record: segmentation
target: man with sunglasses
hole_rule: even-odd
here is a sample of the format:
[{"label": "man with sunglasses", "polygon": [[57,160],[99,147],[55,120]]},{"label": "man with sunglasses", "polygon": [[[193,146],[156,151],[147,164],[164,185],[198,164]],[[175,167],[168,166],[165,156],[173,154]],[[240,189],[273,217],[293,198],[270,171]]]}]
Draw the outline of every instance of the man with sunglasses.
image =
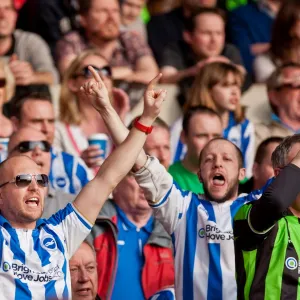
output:
[{"label": "man with sunglasses", "polygon": [[[20,155],[24,155],[28,156],[35,161],[38,166],[40,166],[40,172],[49,176],[51,164],[51,145],[47,142],[46,137],[43,133],[33,128],[29,127],[24,127],[19,130],[13,134],[10,138],[8,146],[8,156],[11,157]],[[75,195],[62,192],[63,191],[56,190],[50,185],[47,190],[42,218],[48,218],[71,202],[75,199]]]},{"label": "man with sunglasses", "polygon": [[256,137],[256,141],[257,145],[267,138],[273,136],[284,137],[300,132],[300,64],[291,63],[277,68],[267,81],[267,85],[269,101],[272,111],[271,117],[269,121],[265,121],[255,125]]},{"label": "man with sunglasses", "polygon": [[[47,220],[40,219],[44,205],[45,189],[48,184],[48,176],[40,173],[40,168],[31,158],[22,155],[9,158],[0,165],[0,255],[1,259],[0,280],[0,298],[4,300],[17,299],[71,299],[71,284],[69,268],[69,259],[89,233],[103,205],[111,192],[124,176],[130,171],[142,148],[147,136],[151,131],[151,126],[159,113],[161,105],[166,95],[166,91],[154,91],[153,84],[159,80],[159,76],[149,85],[144,98],[144,110],[141,117],[136,123],[124,143],[117,147],[105,161],[94,179],[87,184],[73,202]],[[109,102],[108,93],[101,78],[97,76],[95,81],[83,84],[82,91],[93,106],[100,112],[104,103]]]}]

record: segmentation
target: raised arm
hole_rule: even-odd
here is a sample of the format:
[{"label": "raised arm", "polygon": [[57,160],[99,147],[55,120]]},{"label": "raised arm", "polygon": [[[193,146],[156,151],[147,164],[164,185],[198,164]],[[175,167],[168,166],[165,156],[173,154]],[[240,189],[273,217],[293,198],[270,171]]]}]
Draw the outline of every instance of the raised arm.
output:
[{"label": "raised arm", "polygon": [[[104,203],[114,188],[131,169],[137,158],[143,146],[146,139],[146,134],[134,128],[133,128],[125,139],[113,152],[105,161],[99,170],[95,178],[84,187],[75,200],[74,204],[79,211],[93,224]],[[93,68],[89,67],[93,73],[94,77],[95,78],[84,84],[81,90],[98,112],[103,107],[103,103],[109,102],[108,92],[98,73],[95,72]],[[144,110],[140,120],[141,123],[146,126],[151,126],[154,121],[159,114],[161,105],[165,97],[166,93],[162,91],[157,92],[146,93],[144,99]]]}]

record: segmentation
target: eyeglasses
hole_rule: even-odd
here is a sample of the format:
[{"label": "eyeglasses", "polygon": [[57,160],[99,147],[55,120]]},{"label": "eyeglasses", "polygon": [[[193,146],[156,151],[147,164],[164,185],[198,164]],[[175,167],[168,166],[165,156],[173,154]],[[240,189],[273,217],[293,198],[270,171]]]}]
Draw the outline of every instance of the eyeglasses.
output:
[{"label": "eyeglasses", "polygon": [[[111,66],[105,66],[100,68],[95,66],[91,65],[100,76],[102,76],[110,78],[112,77],[112,71],[110,67]],[[76,78],[82,76],[87,79],[90,78],[94,77],[93,76],[92,72],[91,72],[88,67],[90,66],[85,66],[79,73],[74,75],[73,77]]]},{"label": "eyeglasses", "polygon": [[11,181],[6,182],[2,184],[0,184],[0,188],[10,183],[15,183],[16,186],[20,188],[24,188],[30,185],[34,177],[39,186],[43,187],[47,187],[48,185],[48,176],[44,174],[39,174],[35,175],[29,174],[21,174],[19,175],[18,175]]},{"label": "eyeglasses", "polygon": [[24,141],[20,143],[10,152],[17,151],[21,153],[25,153],[33,150],[37,147],[38,147],[44,152],[50,152],[51,146],[47,141]]},{"label": "eyeglasses", "polygon": [[0,78],[0,88],[2,88],[6,86],[6,79],[4,78]]}]

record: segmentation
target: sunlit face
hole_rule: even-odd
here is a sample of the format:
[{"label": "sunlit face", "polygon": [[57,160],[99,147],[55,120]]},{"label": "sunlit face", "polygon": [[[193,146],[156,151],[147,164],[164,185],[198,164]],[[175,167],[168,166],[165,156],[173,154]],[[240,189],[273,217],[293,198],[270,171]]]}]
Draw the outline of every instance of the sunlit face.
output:
[{"label": "sunlit face", "polygon": [[130,207],[134,207],[136,209],[149,211],[150,209],[148,203],[145,198],[144,194],[142,190],[137,183],[133,175],[127,175],[119,184],[113,192],[114,200],[117,204],[121,201],[127,203]]},{"label": "sunlit face", "polygon": [[244,179],[245,173],[245,169],[241,169],[238,161],[237,152],[234,146],[231,142],[223,140],[213,140],[202,150],[202,158],[200,163],[199,178],[204,187],[205,195],[211,200],[222,202],[222,201],[233,200],[237,197],[239,181],[240,180]]},{"label": "sunlit face", "polygon": [[171,158],[170,143],[170,134],[168,130],[162,127],[154,126],[152,133],[148,135],[144,146],[145,152],[150,155],[155,157],[159,160],[161,164],[167,168],[169,167]]},{"label": "sunlit face", "polygon": [[86,31],[89,36],[97,38],[101,40],[108,41],[114,40],[119,37],[120,17],[120,11],[119,4],[117,0],[93,0],[92,5],[89,11],[86,15],[81,16],[81,21],[82,25]]},{"label": "sunlit face", "polygon": [[225,25],[223,19],[219,16],[215,14],[211,13],[200,14],[196,19],[196,25],[193,33],[188,33],[188,37],[186,40],[190,45],[194,52],[199,58],[203,59],[220,55],[224,47],[225,39]]},{"label": "sunlit face", "polygon": [[[289,85],[284,85],[279,89],[273,92],[273,98],[270,97],[270,100],[274,106],[276,106],[278,113],[278,117],[293,120],[300,120],[300,86],[296,87]],[[300,76],[300,68],[291,67],[283,69],[282,76],[286,79],[291,79]]]},{"label": "sunlit face", "polygon": [[51,157],[50,152],[43,151],[38,147],[36,147],[32,150],[25,153],[21,153],[19,149],[15,149],[21,142],[28,141],[46,141],[46,136],[39,131],[31,128],[25,128],[20,130],[10,139],[9,144],[8,150],[9,152],[9,156],[24,155],[29,156],[40,168],[40,172],[47,175],[50,173]]},{"label": "sunlit face", "polygon": [[182,137],[183,141],[187,146],[187,157],[196,164],[198,164],[200,154],[205,145],[212,139],[218,137],[222,137],[222,125],[221,121],[219,117],[203,113],[204,114],[200,113],[193,115],[189,122],[188,133],[183,132]]},{"label": "sunlit face", "polygon": [[220,82],[213,86],[211,90],[211,95],[216,105],[218,111],[221,113],[225,111],[235,111],[237,107],[240,103],[241,93],[241,82],[239,78],[236,78],[233,73],[229,73],[223,82]]},{"label": "sunlit face", "polygon": [[121,7],[122,13],[122,22],[124,25],[128,25],[136,21],[139,16],[140,16],[141,12],[142,9],[145,4],[145,0],[124,0]]},{"label": "sunlit face", "polygon": [[84,299],[89,300],[93,300],[96,298],[97,290],[97,283],[98,279],[97,272],[97,266],[95,256],[90,246],[83,242],[81,245],[72,257],[69,262],[70,266],[71,282],[72,288],[72,300],[80,300]]},{"label": "sunlit face", "polygon": [[[0,207],[1,213],[10,223],[15,228],[22,228],[33,229],[37,220],[41,217],[43,211],[46,188],[38,185],[35,179],[33,179],[30,185],[26,187],[20,188],[15,185],[15,183],[8,183],[0,189]],[[10,159],[4,167],[4,171],[1,175],[1,180],[0,184],[11,181],[19,174],[41,174],[40,167],[36,163],[26,156],[18,156]]]},{"label": "sunlit face", "polygon": [[42,132],[47,138],[47,141],[51,144],[53,143],[55,131],[55,120],[54,109],[52,103],[48,101],[42,100],[32,100],[28,99],[23,105],[21,111],[21,115],[18,128],[26,127],[30,127]]},{"label": "sunlit face", "polygon": [[1,0],[0,3],[0,40],[7,37],[11,35],[15,29],[17,17],[17,13],[14,8],[13,5],[12,0]]},{"label": "sunlit face", "polygon": [[267,181],[275,175],[271,159],[272,154],[277,146],[280,144],[276,142],[274,142],[269,144],[268,145],[265,150],[265,157],[264,157],[262,162],[259,164],[255,162],[253,168],[253,176],[254,180],[260,185],[256,188],[261,188],[265,185]]}]

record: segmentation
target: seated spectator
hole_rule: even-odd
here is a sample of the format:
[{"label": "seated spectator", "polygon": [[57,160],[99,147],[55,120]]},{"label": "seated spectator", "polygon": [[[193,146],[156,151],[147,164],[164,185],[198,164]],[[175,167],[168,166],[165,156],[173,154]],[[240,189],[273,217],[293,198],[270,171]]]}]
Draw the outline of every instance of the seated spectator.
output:
[{"label": "seated spectator", "polygon": [[152,16],[148,24],[147,23],[148,41],[150,46],[154,54],[156,60],[159,65],[161,65],[163,61],[163,53],[166,46],[175,42],[183,40],[184,24],[184,20],[190,17],[193,10],[203,6],[208,7],[215,7],[217,0],[182,0],[182,5],[166,13]]},{"label": "seated spectator", "polygon": [[299,183],[300,169],[300,138],[299,133],[286,138],[275,150],[272,155],[272,164],[276,178],[266,191],[265,196],[254,202],[242,206],[235,216],[234,225],[237,288],[238,294],[237,299],[281,299],[286,300],[299,299],[299,258],[298,254],[300,250],[299,235],[299,219],[300,215],[299,202],[300,187]]},{"label": "seated spectator", "polygon": [[[40,131],[46,135],[48,143],[52,145],[54,140],[55,128],[55,121],[54,110],[50,95],[49,93],[29,92],[30,93],[18,94],[12,99],[11,118],[16,131],[23,127],[31,127]],[[86,185],[93,176],[88,169],[84,162],[78,157],[59,150],[54,147],[51,147],[51,171],[49,177],[52,187],[56,190],[60,190],[67,193],[76,194]]]},{"label": "seated spectator", "polygon": [[58,42],[56,51],[58,62],[60,72],[63,74],[73,60],[84,50],[92,46],[98,48],[101,53],[107,60],[112,68],[112,77],[116,80],[120,80],[128,82],[136,82],[146,84],[157,74],[157,67],[150,49],[139,34],[128,31],[124,32],[120,31],[121,20],[120,19],[120,10],[118,0],[79,0],[79,11],[81,23],[83,30],[82,32],[71,32]]},{"label": "seated spectator", "polygon": [[[29,127],[23,127],[13,134],[10,138],[8,146],[8,157],[23,155],[30,157],[40,168],[40,172],[49,176],[50,172],[51,160],[51,145],[47,141],[47,137],[41,132],[33,128]],[[48,219],[55,213],[64,208],[67,204],[75,199],[75,196],[71,194],[67,194],[59,190],[54,190],[50,185],[45,194],[45,198],[44,207],[43,211],[42,218]]]},{"label": "seated spectator", "polygon": [[254,57],[267,51],[268,51],[271,38],[271,34],[273,23],[281,4],[282,0],[259,0],[256,2],[250,2],[244,6],[244,5],[232,11],[229,15],[227,29],[228,27],[228,39],[239,49],[245,66],[248,73],[252,74],[252,68]]},{"label": "seated spectator", "polygon": [[145,42],[147,40],[147,36],[146,29],[145,25],[140,17],[142,9],[145,5],[147,1],[148,0],[120,0],[121,15],[121,19],[122,25],[121,29],[126,30],[137,32],[145,39]]},{"label": "seated spectator", "polygon": [[76,18],[77,12],[77,1],[69,0],[62,1],[58,0],[44,1],[46,0],[26,0],[26,2],[18,12],[17,28],[27,31],[33,32],[41,36],[48,44],[51,50],[52,55],[54,58],[56,42],[69,32],[78,28],[79,26],[78,22]]},{"label": "seated spectator", "polygon": [[[59,105],[59,122],[56,129],[55,146],[60,149],[73,155],[80,156],[89,168],[98,168],[102,161],[98,156],[100,154],[98,146],[88,146],[88,137],[93,134],[98,133],[107,133],[107,130],[100,115],[95,110],[86,99],[85,95],[80,90],[80,86],[92,78],[92,74],[88,68],[89,65],[92,65],[100,75],[108,90],[110,98],[120,116],[123,121],[129,109],[129,100],[127,95],[121,90],[117,89],[113,89],[113,84],[111,76],[111,69],[106,60],[100,55],[97,49],[83,51],[71,64],[64,74],[61,90]],[[109,148],[112,148],[110,143]]]},{"label": "seated spectator", "polygon": [[[221,62],[214,62],[203,67],[196,77],[188,98],[185,109],[199,105],[210,108],[217,112],[221,117],[223,129],[223,136],[235,144],[242,152],[246,169],[246,177],[250,178],[252,174],[252,168],[254,157],[255,137],[253,124],[245,117],[240,103],[241,97],[241,88],[244,77],[240,71],[235,65]],[[174,162],[182,159],[186,150],[180,140],[180,135],[182,128],[182,118],[179,118],[174,124],[171,133],[171,142]]]},{"label": "seated spectator", "polygon": [[264,120],[260,123],[255,124],[256,141],[257,145],[267,138],[272,136],[285,137],[299,132],[300,128],[300,110],[299,106],[300,94],[300,65],[296,64],[290,64],[278,68],[267,81],[267,86],[269,101],[272,111],[270,116],[270,120]]},{"label": "seated spectator", "polygon": [[157,118],[153,125],[153,129],[150,135],[148,135],[145,143],[144,148],[145,152],[149,155],[156,157],[163,166],[167,169],[169,167],[171,159],[170,135],[170,130],[168,126],[164,121],[159,118]]},{"label": "seated spectator", "polygon": [[84,241],[73,255],[69,261],[71,278],[72,294],[72,300],[100,300],[100,297],[97,295],[98,281],[97,269],[96,254],[94,247],[88,242]]},{"label": "seated spectator", "polygon": [[271,40],[270,49],[267,53],[259,55],[255,60],[253,70],[254,68],[255,80],[258,82],[266,82],[268,78],[277,67],[293,62],[294,63],[299,63],[300,57],[299,53],[300,51],[300,2],[297,0],[288,0],[290,1],[285,1],[280,10],[274,23]]},{"label": "seated spectator", "polygon": [[58,82],[57,73],[48,46],[40,37],[35,34],[23,31],[15,28],[16,24],[17,14],[12,0],[2,0],[0,6],[1,11],[0,16],[1,25],[0,30],[1,39],[0,40],[0,57],[6,57],[10,68],[14,76],[15,81],[17,85],[23,85],[38,84],[42,83],[47,84],[52,84]]},{"label": "seated spectator", "polygon": [[185,113],[183,119],[181,136],[180,137],[182,143],[186,145],[187,150],[183,160],[175,162],[169,169],[169,172],[181,189],[191,191],[197,194],[204,194],[203,185],[199,180],[198,176],[199,166],[199,157],[201,152],[204,147],[211,139],[222,136],[222,131],[223,131],[221,118],[215,111],[209,108],[200,106],[189,108]]},{"label": "seated spectator", "polygon": [[[92,230],[93,243],[96,250],[98,274],[98,293],[101,298],[106,299],[147,299],[154,294],[166,287],[174,286],[174,264],[172,252],[172,241],[170,237],[159,222],[155,222],[152,215],[152,211],[147,202],[134,177],[129,173],[115,189],[113,193],[113,201],[105,204]],[[109,248],[102,245],[110,244]]]},{"label": "seated spectator", "polygon": [[225,21],[223,13],[219,9],[213,8],[201,8],[185,21],[186,25],[183,35],[184,40],[168,46],[165,50],[161,66],[161,71],[163,75],[162,82],[167,83],[179,83],[181,88],[180,104],[184,104],[186,95],[196,75],[206,62],[220,61],[229,62],[231,61],[236,64],[242,66],[242,61],[239,52],[233,45],[225,44]]},{"label": "seated spectator", "polygon": [[[40,300],[56,299],[71,299],[71,284],[69,266],[69,260],[89,233],[103,205],[112,191],[132,168],[142,148],[146,138],[145,132],[141,130],[141,125],[149,129],[159,113],[161,105],[167,93],[151,89],[155,79],[148,88],[144,98],[144,111],[138,125],[133,128],[124,142],[114,150],[112,154],[108,157],[95,177],[80,193],[73,202],[47,220],[40,219],[43,210],[45,193],[48,182],[48,176],[40,173],[40,167],[31,159],[25,155],[11,157],[0,164],[0,245],[0,257],[7,258],[0,270],[1,286],[1,295],[8,299],[30,299],[33,295]],[[97,90],[90,91],[90,85],[84,83],[83,90],[91,104],[97,109],[101,110],[101,102],[109,103],[108,93],[99,75],[91,85],[97,84]],[[146,160],[141,163],[145,164]]]},{"label": "seated spectator", "polygon": [[283,140],[283,138],[277,137],[271,137],[261,142],[257,149],[253,166],[253,176],[248,180],[244,183],[239,185],[239,193],[250,193],[255,190],[262,189],[270,178],[274,177],[274,173],[272,164],[271,159],[272,154],[275,149]]}]

